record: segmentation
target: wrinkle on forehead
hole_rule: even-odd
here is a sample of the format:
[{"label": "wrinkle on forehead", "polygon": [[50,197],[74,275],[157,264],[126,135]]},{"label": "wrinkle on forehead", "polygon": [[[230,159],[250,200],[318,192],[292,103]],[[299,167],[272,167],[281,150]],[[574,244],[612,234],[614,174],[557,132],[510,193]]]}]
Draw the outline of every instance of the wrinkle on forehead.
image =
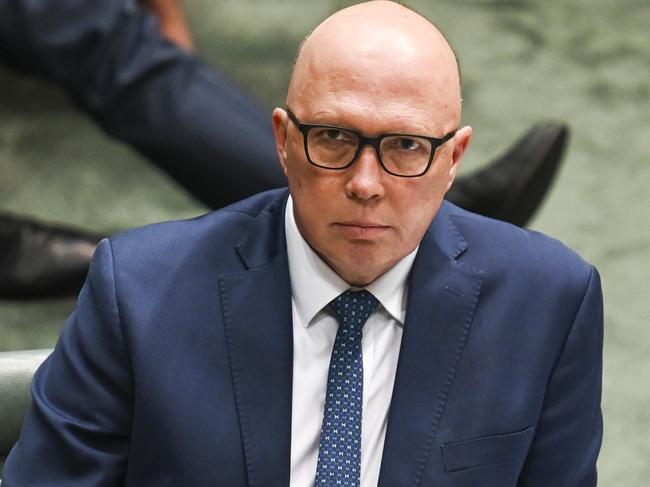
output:
[{"label": "wrinkle on forehead", "polygon": [[324,97],[343,97],[347,94],[363,94],[362,98],[372,104],[373,99],[378,106],[381,100],[393,100],[398,104],[401,97],[408,97],[412,103],[419,103],[435,112],[444,111],[446,117],[458,123],[460,116],[460,85],[458,69],[453,51],[444,37],[430,22],[412,11],[392,2],[376,1],[356,5],[338,12],[319,25],[304,43],[297,59],[290,85],[287,102],[289,106],[295,107],[314,103]]}]

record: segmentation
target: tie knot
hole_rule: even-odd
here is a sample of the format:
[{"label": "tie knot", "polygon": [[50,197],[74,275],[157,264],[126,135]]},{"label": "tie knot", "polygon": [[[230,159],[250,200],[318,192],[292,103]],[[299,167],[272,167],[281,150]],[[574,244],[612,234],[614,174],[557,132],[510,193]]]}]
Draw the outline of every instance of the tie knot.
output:
[{"label": "tie knot", "polygon": [[377,306],[379,302],[371,293],[365,290],[358,291],[346,291],[330,302],[330,305],[336,314],[340,325],[346,327],[350,327],[360,332],[368,318]]}]

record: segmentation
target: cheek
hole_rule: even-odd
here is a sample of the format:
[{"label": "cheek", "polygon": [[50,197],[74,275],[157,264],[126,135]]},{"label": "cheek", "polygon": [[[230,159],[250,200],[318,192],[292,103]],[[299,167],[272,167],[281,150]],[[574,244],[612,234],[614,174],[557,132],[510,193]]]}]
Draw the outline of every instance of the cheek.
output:
[{"label": "cheek", "polygon": [[287,144],[286,167],[287,176],[292,193],[297,191],[305,186],[305,181],[309,174],[310,167],[309,163],[305,158],[303,161],[304,153],[303,146],[296,140],[292,140]]},{"label": "cheek", "polygon": [[337,197],[342,191],[336,187],[337,180],[327,174],[323,174],[316,168],[312,169],[307,162],[295,161],[289,171],[289,185],[293,200],[297,219],[302,232],[313,239],[324,231],[328,221],[335,219],[337,207]]},{"label": "cheek", "polygon": [[441,184],[442,182],[438,180],[428,180],[426,181],[419,181],[406,185],[404,189],[398,197],[396,203],[399,224],[402,228],[402,238],[409,241],[413,239],[419,240],[430,224],[438,210],[442,201],[444,194]]},{"label": "cheek", "polygon": [[447,160],[443,160],[438,166],[434,167],[430,175],[431,176],[422,187],[420,193],[422,204],[429,208],[429,211],[437,212],[438,209],[452,180],[450,173],[451,167]]},{"label": "cheek", "polygon": [[300,190],[303,186],[302,179],[298,176],[296,176],[292,178],[289,178],[289,183],[292,190],[292,192],[296,192]]},{"label": "cheek", "polygon": [[318,191],[319,179],[315,173],[314,168],[306,160],[304,161],[297,158],[288,159],[287,170],[287,176],[292,194],[295,199],[306,200],[303,202],[314,205],[314,192]]},{"label": "cheek", "polygon": [[288,175],[289,185],[294,199],[300,200],[301,204],[314,208],[321,207],[325,211],[332,208],[334,200],[342,193],[340,175],[334,171],[328,171],[315,167],[305,160],[293,159],[288,166]]}]

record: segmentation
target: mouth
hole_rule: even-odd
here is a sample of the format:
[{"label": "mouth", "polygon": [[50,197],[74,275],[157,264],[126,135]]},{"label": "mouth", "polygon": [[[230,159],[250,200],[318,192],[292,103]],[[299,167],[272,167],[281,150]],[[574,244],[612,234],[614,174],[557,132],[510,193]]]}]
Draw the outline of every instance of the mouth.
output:
[{"label": "mouth", "polygon": [[347,221],[334,224],[349,238],[365,239],[377,237],[389,230],[389,226],[372,222],[358,221]]}]

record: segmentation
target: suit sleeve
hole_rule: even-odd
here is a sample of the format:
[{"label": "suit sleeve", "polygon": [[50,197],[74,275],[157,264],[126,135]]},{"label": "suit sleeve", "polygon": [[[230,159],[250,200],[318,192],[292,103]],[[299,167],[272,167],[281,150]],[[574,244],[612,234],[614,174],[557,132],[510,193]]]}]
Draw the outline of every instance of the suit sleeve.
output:
[{"label": "suit sleeve", "polygon": [[603,306],[600,279],[596,270],[592,268],[585,291],[562,351],[556,363],[548,384],[542,412],[531,448],[518,484],[523,487],[591,487],[597,485],[596,462],[602,440],[603,428],[601,407],[603,328]]},{"label": "suit sleeve", "polygon": [[105,240],[98,247],[86,283],[81,292],[77,307],[68,320],[54,351],[35,374],[32,386],[33,403],[24,422],[20,437],[7,459],[3,474],[3,487],[42,486],[54,487],[109,486],[122,485],[125,474],[131,427],[133,392],[133,381],[127,346],[122,330],[113,277],[113,266],[109,241]]},{"label": "suit sleeve", "polygon": [[230,83],[223,74],[194,55],[178,47],[163,37],[156,17],[133,0],[0,0],[0,61],[22,71],[37,75],[60,85],[80,108],[88,113],[109,134],[133,147],[156,164],[207,206],[216,208],[267,189],[287,185],[277,160],[271,127],[271,117],[240,89]]}]

